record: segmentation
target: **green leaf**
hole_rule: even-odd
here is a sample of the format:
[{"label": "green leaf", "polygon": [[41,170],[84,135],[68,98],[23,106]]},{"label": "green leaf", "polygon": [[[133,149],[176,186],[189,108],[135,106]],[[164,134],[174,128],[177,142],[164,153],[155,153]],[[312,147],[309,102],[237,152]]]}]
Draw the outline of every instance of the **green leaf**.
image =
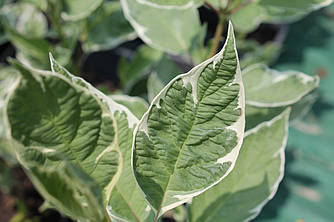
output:
[{"label": "green leaf", "polygon": [[319,77],[312,77],[302,73],[294,71],[280,72],[270,69],[266,66],[261,64],[257,64],[248,68],[243,71],[243,80],[245,88],[246,96],[246,104],[258,107],[279,107],[294,104],[317,87],[319,83]]},{"label": "green leaf", "polygon": [[197,10],[193,8],[187,9],[165,9],[157,8],[143,4],[135,0],[121,0],[121,2],[124,14],[136,31],[139,37],[147,44],[152,47],[175,54],[187,52],[191,46],[192,40],[200,30],[200,23]]},{"label": "green leaf", "polygon": [[[107,208],[107,213],[113,221],[128,221],[132,222],[145,221],[150,221],[153,216],[153,213],[147,204],[142,193],[139,189],[131,170],[131,152],[133,133],[133,128],[129,127],[129,123],[134,124],[138,123],[138,118],[132,117],[127,120],[127,115],[124,113],[116,111],[113,118],[118,128],[116,136],[121,157],[119,164],[119,178],[108,197],[109,199],[104,203]],[[124,104],[132,110],[137,111],[134,113],[145,112],[149,106],[142,99],[125,96],[117,96],[116,99],[120,104]],[[53,72],[57,72],[71,79],[71,74],[54,60],[52,56],[50,56],[51,63]],[[85,87],[87,84],[83,82]],[[106,175],[108,172],[104,172]]]},{"label": "green leaf", "polygon": [[273,64],[278,58],[281,52],[281,46],[279,43],[272,41],[274,42],[268,42],[264,44],[261,45],[261,44],[255,41],[249,40],[248,39],[243,42],[244,43],[244,47],[249,47],[249,49],[247,50],[243,50],[239,47],[241,47],[241,43],[239,40],[238,49],[239,51],[243,52],[243,56],[241,60],[240,61],[242,71],[245,68],[255,64],[261,63],[269,65]]},{"label": "green leaf", "polygon": [[35,5],[36,7],[43,11],[46,11],[48,6],[48,0],[25,0],[25,1]]},{"label": "green leaf", "polygon": [[133,136],[133,130],[124,125],[124,120],[122,125],[121,121],[124,119],[124,116],[116,116],[115,118],[117,122],[119,122],[120,127],[129,129],[128,130],[124,130],[119,133],[119,137],[120,148],[122,156],[122,172],[120,178],[112,191],[110,195],[110,199],[107,206],[107,210],[108,214],[113,222],[122,222],[126,221],[135,222],[152,222],[154,217],[154,213],[147,203],[142,192],[139,188],[135,180],[134,176],[132,172],[131,161],[131,155],[132,151],[131,148]]},{"label": "green leaf", "polygon": [[102,198],[100,188],[92,178],[88,176],[80,169],[65,159],[57,159],[53,156],[48,155],[51,151],[46,148],[43,149],[31,147],[27,149],[18,145],[17,154],[21,164],[25,167],[26,171],[36,188],[43,196],[47,200],[61,212],[69,216],[74,220],[87,221],[103,221],[104,216],[102,204]]},{"label": "green leaf", "polygon": [[[248,130],[255,127],[259,124],[265,121],[268,121],[276,116],[280,113],[287,108],[287,106],[273,107],[258,107],[247,105],[246,106],[246,130]],[[312,93],[307,95],[297,102],[288,106],[292,107],[291,108],[290,118],[290,122],[295,123],[296,120],[299,120],[306,116],[312,106],[316,100],[318,96],[314,93]]]},{"label": "green leaf", "polygon": [[249,221],[256,217],[267,202],[274,196],[283,177],[284,171],[285,154],[284,153],[288,135],[288,129],[289,109],[267,122],[262,123],[255,128],[245,133],[245,138],[240,153],[233,171],[224,180],[214,187],[199,196],[194,198],[189,207],[190,222],[208,222],[225,221],[232,222]]},{"label": "green leaf", "polygon": [[133,57],[130,62],[123,59],[120,60],[118,71],[119,77],[122,85],[126,91],[132,87],[138,81],[146,74],[150,73],[153,68],[159,61],[162,58],[163,54],[161,51],[152,48],[145,45],[140,46]]},{"label": "green leaf", "polygon": [[103,2],[103,0],[64,0],[63,3],[63,11],[61,15],[64,20],[76,21],[87,17],[93,13]]},{"label": "green leaf", "polygon": [[86,27],[87,37],[83,41],[83,47],[86,52],[89,52],[103,50],[108,50],[113,48],[126,41],[132,40],[136,38],[137,36],[135,32],[129,23],[125,18],[122,12],[120,2],[105,2],[101,8],[93,15],[88,18]]},{"label": "green leaf", "polygon": [[216,8],[225,8],[227,4],[227,1],[229,0],[207,0],[207,2],[208,2],[213,6]]},{"label": "green leaf", "polygon": [[238,58],[235,46],[235,40],[232,25],[230,24],[227,40],[222,51],[212,58],[197,66],[187,73],[174,78],[152,102],[148,112],[146,112],[136,128],[133,149],[133,169],[138,184],[145,194],[148,201],[152,207],[159,215],[188,201],[193,197],[200,194],[219,182],[231,172],[241,147],[244,129],[244,94]]},{"label": "green leaf", "polygon": [[145,4],[149,6],[158,8],[167,9],[183,9],[196,7],[202,4],[204,2],[201,0],[136,0],[140,3]]},{"label": "green leaf", "polygon": [[247,5],[242,8],[232,15],[232,19],[235,24],[237,30],[243,32],[249,32],[255,29],[260,23],[264,22],[275,23],[290,22],[299,19],[309,13],[313,11],[329,5],[334,1],[332,0],[300,0],[296,1],[282,0],[270,0],[248,1],[244,0],[239,2],[239,8],[242,4]]},{"label": "green leaf", "polygon": [[147,80],[147,92],[148,100],[151,102],[153,99],[163,88],[165,86],[182,71],[180,69],[167,55],[164,55],[158,63],[153,67],[153,71],[152,72],[149,76]]},{"label": "green leaf", "polygon": [[42,38],[46,36],[48,29],[48,25],[47,20],[43,13],[36,8],[35,5],[27,3],[21,2],[20,3],[10,4],[7,5],[2,8],[0,13],[7,22],[14,29],[19,33],[27,36],[30,38]]},{"label": "green leaf", "polygon": [[16,56],[19,57],[21,61],[25,63],[29,63],[38,64],[39,67],[41,67],[45,68],[48,64],[48,53],[53,51],[49,43],[45,40],[41,38],[31,38],[21,34],[7,24],[5,26],[6,35],[9,41],[18,49],[19,53],[22,56]]},{"label": "green leaf", "polygon": [[0,69],[0,156],[5,160],[7,164],[12,164],[16,163],[15,152],[12,148],[10,142],[6,137],[6,125],[4,117],[4,113],[5,109],[6,101],[8,95],[18,81],[19,74],[14,68],[7,66],[1,66]]},{"label": "green leaf", "polygon": [[259,24],[263,21],[264,13],[264,9],[257,4],[256,3],[252,3],[248,5],[248,6],[241,9],[231,16],[232,21],[235,26],[235,28],[237,31],[245,33],[250,32],[257,28]]},{"label": "green leaf", "polygon": [[140,120],[143,115],[148,109],[149,105],[145,100],[140,97],[133,97],[125,95],[111,95],[110,97],[116,102],[126,107]]},{"label": "green leaf", "polygon": [[[132,136],[131,132],[138,119],[124,107],[116,103],[80,78],[72,76],[51,58],[53,72],[38,70],[15,63],[22,77],[16,88],[11,93],[7,107],[9,137],[23,146],[22,150],[28,152],[38,147],[53,160],[62,161],[65,157],[74,166],[80,168],[83,172],[96,181],[101,191],[105,205],[110,202],[112,192],[122,172],[123,157],[121,149],[131,149],[131,140],[123,142],[124,134]],[[33,176],[40,175],[35,184],[42,183],[49,187],[51,177],[47,177],[45,172],[32,172]],[[45,199],[57,207],[56,202],[61,200],[54,200],[41,192]],[[50,167],[57,167],[58,162],[50,163]],[[80,206],[85,208],[85,203]],[[51,174],[58,174],[57,171]],[[64,156],[64,158],[57,157]]]},{"label": "green leaf", "polygon": [[148,99],[151,103],[152,102],[155,96],[159,94],[162,89],[164,88],[164,84],[162,82],[159,78],[156,72],[152,72],[148,78],[147,83],[147,91]]}]

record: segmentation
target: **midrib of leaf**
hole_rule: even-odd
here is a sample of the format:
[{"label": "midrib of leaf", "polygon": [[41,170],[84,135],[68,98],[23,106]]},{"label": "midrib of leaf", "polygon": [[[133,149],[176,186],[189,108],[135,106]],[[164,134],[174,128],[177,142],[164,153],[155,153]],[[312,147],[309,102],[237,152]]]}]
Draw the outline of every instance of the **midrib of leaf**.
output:
[{"label": "midrib of leaf", "polygon": [[132,207],[132,206],[127,200],[122,193],[118,188],[117,184],[115,187],[115,188],[125,202],[128,206],[130,210],[138,222],[142,222],[138,217],[135,212],[133,208]]},{"label": "midrib of leaf", "polygon": [[[179,159],[179,158],[183,151],[185,142],[188,140],[191,133],[195,124],[194,124],[195,122],[198,110],[198,108],[200,105],[203,99],[204,98],[209,95],[205,95],[205,93],[214,81],[216,79],[213,79],[210,83],[210,85],[206,88],[196,106],[195,112],[193,116],[194,116],[191,126],[187,134],[187,136],[183,142],[181,147],[178,153],[177,159],[175,162],[173,170],[170,176],[169,177],[168,182],[165,188],[165,191],[166,191],[170,183],[177,166]],[[165,201],[166,195],[167,192],[165,192],[164,193],[164,194],[159,208],[157,212],[156,217],[158,217],[162,207],[163,202]],[[219,70],[222,64],[222,62],[220,62],[219,67],[218,67],[214,70],[213,70],[217,76],[217,71],[215,70]],[[218,90],[226,85],[226,84],[223,84],[222,86],[217,89]],[[207,68],[209,65],[209,64],[205,67]],[[192,90],[196,90],[198,89],[194,89]],[[205,70],[205,69],[206,68],[202,69]],[[225,82],[227,83],[229,81]],[[232,99],[231,103],[233,101]],[[186,107],[187,106],[183,107],[186,108]]]}]

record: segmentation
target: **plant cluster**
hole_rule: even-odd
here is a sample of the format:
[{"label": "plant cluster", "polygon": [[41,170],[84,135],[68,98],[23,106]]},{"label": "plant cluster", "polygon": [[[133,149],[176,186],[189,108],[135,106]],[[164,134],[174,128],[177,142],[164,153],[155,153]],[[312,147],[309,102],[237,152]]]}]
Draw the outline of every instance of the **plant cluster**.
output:
[{"label": "plant cluster", "polygon": [[[16,60],[10,59],[11,66],[1,68],[0,85],[0,154],[21,164],[36,188],[45,200],[44,208],[53,208],[77,221],[155,222],[172,213],[175,220],[192,222],[249,221],[256,217],[264,206],[275,194],[284,174],[285,148],[287,142],[289,121],[302,117],[314,101],[313,91],[318,85],[319,79],[294,71],[280,72],[267,67],[278,53],[277,41],[263,45],[246,39],[246,34],[254,30],[261,23],[279,23],[293,21],[312,11],[330,4],[328,0],[287,1],[283,0],[123,0],[119,1],[87,0],[76,1],[30,0],[13,2],[4,0],[1,4],[1,28],[6,34],[2,41],[9,41],[17,48]],[[94,51],[111,49],[138,36],[145,42],[128,62],[126,58],[120,59],[119,72],[120,83],[124,94],[135,92],[143,79],[147,79],[147,95],[143,98],[103,93],[83,79],[72,74],[67,70],[80,71],[80,63],[84,56]],[[197,8],[205,6],[218,16],[218,23],[214,37],[207,42],[207,26],[200,22]],[[175,64],[176,60],[194,67],[186,73],[178,75],[180,67]],[[225,26],[228,26],[224,46],[217,54]],[[239,43],[242,56],[240,62],[237,50]]]}]

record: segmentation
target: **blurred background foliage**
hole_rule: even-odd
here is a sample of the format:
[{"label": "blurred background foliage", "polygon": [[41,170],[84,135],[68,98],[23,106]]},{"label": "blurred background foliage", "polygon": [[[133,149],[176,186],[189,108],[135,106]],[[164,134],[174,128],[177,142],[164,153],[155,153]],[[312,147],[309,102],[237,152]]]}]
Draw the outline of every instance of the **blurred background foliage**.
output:
[{"label": "blurred background foliage", "polygon": [[[120,1],[87,0],[83,1],[75,0],[0,0],[0,114],[5,103],[4,98],[8,91],[8,87],[17,77],[17,73],[8,64],[7,57],[14,57],[37,68],[49,70],[50,64],[48,56],[50,51],[58,61],[72,72],[82,77],[107,94],[112,94],[117,101],[117,93],[141,97],[149,102],[171,79],[209,57],[219,19],[213,9],[207,6],[201,6],[196,12],[190,11],[175,12],[171,15],[159,14],[166,20],[181,17],[187,23],[174,36],[181,35],[188,39],[184,45],[164,34],[164,28],[168,28],[172,22],[166,23],[166,27],[147,26],[153,36],[161,36],[153,39],[151,47],[142,42],[145,37],[138,38],[137,33],[125,17]],[[275,198],[266,206],[256,221],[307,221],[328,222],[333,221],[334,194],[331,190],[334,186],[334,163],[333,159],[334,129],[334,9],[333,5],[307,15],[307,10],[285,11],[283,15],[278,9],[255,4],[234,14],[231,18],[236,28],[237,43],[243,69],[253,64],[263,63],[282,71],[293,69],[312,75],[317,75],[321,78],[320,87],[310,99],[310,112],[293,121],[290,131],[287,153],[286,175]],[[39,221],[70,221],[70,220],[45,207],[41,198],[17,164],[12,151],[6,149],[6,141],[4,137],[4,123],[0,115],[0,222]],[[157,11],[152,10],[152,17],[138,16],[137,21],[144,22],[150,20]],[[210,0],[213,6],[217,5],[214,0]],[[260,12],[261,20],[256,17]],[[285,24],[287,20],[294,23]]]}]

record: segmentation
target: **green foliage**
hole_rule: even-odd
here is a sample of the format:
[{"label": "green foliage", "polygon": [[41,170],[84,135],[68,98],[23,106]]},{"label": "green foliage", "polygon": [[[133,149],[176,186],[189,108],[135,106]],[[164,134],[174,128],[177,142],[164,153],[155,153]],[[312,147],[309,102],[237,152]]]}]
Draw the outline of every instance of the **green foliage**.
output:
[{"label": "green foliage", "polygon": [[[317,97],[313,90],[318,87],[319,79],[296,71],[280,72],[267,67],[276,60],[281,50],[281,42],[275,39],[263,45],[246,37],[247,33],[257,28],[261,22],[277,23],[294,21],[310,12],[326,6],[333,1],[319,0],[285,1],[271,0],[250,1],[246,0],[122,0],[118,1],[68,0],[30,0],[0,1],[0,43],[8,41],[16,48],[16,60],[10,60],[11,66],[0,66],[0,156],[4,161],[0,163],[8,168],[12,164],[20,164],[46,202],[44,208],[51,207],[77,221],[156,222],[166,215],[178,221],[201,222],[249,221],[256,217],[267,202],[273,198],[283,177],[289,120],[298,120],[306,114]],[[72,74],[69,70],[86,75],[81,66],[85,58],[91,53],[114,49],[120,57],[117,69],[119,81],[118,91],[106,96],[83,79]],[[205,6],[219,17],[216,33],[214,39],[209,39],[207,25],[200,22],[198,10],[199,6]],[[138,37],[145,43],[132,51],[122,45]],[[9,190],[10,184],[2,183],[11,176],[6,168],[0,178],[0,188]],[[224,47],[217,53],[225,31],[226,35]],[[240,62],[237,49],[241,52]]]},{"label": "green foliage", "polygon": [[[221,220],[234,222],[241,221],[248,221],[256,217],[266,203],[273,197],[277,190],[279,182],[282,180],[284,171],[284,152],[288,135],[288,129],[289,109],[268,122],[264,122],[252,129],[246,132],[244,141],[234,169],[221,183],[199,196],[195,198],[189,206],[190,216],[190,221],[195,221],[212,222]],[[238,214],[234,214],[237,210]]]},{"label": "green foliage", "polygon": [[[243,136],[244,122],[244,92],[241,80],[241,74],[235,44],[233,31],[230,25],[228,38],[222,51],[214,57],[195,67],[186,74],[180,75],[169,83],[152,102],[151,106],[138,125],[135,135],[133,161],[134,172],[138,183],[152,207],[160,214],[190,200],[194,196],[198,195],[222,180],[232,169],[241,145],[241,140]],[[210,151],[206,148],[210,146]]]},{"label": "green foliage", "polygon": [[167,9],[158,8],[144,4],[143,4],[136,0],[121,0],[124,14],[136,31],[139,37],[147,44],[155,48],[172,53],[185,53],[189,51],[193,39],[200,30],[200,25],[198,13],[194,8],[186,9]]}]

